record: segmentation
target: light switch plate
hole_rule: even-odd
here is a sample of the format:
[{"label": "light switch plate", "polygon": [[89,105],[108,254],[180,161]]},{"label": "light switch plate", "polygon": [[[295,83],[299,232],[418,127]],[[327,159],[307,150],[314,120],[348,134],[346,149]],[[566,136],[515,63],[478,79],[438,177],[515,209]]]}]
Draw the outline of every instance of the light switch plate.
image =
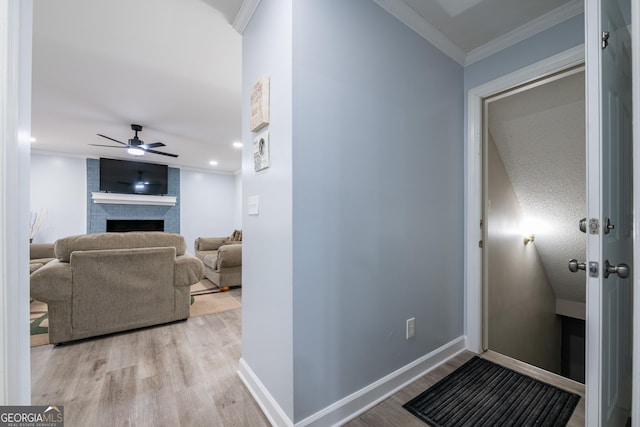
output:
[{"label": "light switch plate", "polygon": [[258,215],[259,213],[259,196],[256,195],[248,197],[248,215]]}]

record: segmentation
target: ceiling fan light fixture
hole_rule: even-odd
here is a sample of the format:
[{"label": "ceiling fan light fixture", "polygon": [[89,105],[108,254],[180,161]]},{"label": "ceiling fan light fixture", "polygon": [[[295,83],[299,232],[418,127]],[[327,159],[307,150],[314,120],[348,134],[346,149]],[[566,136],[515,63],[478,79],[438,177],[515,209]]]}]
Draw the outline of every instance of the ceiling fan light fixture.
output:
[{"label": "ceiling fan light fixture", "polygon": [[127,149],[127,152],[132,155],[137,156],[143,156],[144,154],[144,150],[137,148],[132,147]]}]

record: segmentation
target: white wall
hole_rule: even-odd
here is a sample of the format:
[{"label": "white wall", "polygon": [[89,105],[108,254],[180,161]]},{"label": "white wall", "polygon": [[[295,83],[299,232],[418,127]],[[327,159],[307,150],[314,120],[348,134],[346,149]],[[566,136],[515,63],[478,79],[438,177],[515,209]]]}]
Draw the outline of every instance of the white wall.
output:
[{"label": "white wall", "polygon": [[235,210],[234,229],[242,229],[242,218],[243,196],[242,175],[241,173],[237,173],[234,178],[235,180]]},{"label": "white wall", "polygon": [[86,208],[86,159],[82,158],[32,154],[31,159],[30,212],[35,213],[45,208],[47,212],[46,219],[35,238],[33,242],[53,242],[59,238],[71,235],[86,233],[86,223],[87,219]]},{"label": "white wall", "polygon": [[[86,159],[73,157],[56,156],[41,154],[31,154],[31,179],[30,208],[33,213],[43,209],[47,209],[47,218],[33,242],[53,242],[58,238],[87,232],[87,218]],[[236,176],[184,170],[180,170],[180,225],[181,233],[185,238],[188,251],[192,253],[195,238],[205,236],[210,237],[229,236],[235,228],[241,228],[241,221],[238,221],[238,192]]]},{"label": "white wall", "polygon": [[194,242],[197,237],[218,237],[229,236],[237,226],[236,215],[236,178],[232,175],[225,175],[186,170],[180,170],[180,234],[185,237],[188,252],[193,253]]}]

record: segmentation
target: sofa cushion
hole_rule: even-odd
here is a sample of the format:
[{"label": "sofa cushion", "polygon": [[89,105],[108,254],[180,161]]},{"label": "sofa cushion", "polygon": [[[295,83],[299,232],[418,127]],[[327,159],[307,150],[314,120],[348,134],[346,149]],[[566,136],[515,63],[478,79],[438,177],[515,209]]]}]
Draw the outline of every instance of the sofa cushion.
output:
[{"label": "sofa cushion", "polygon": [[32,260],[47,259],[52,260],[55,256],[54,251],[54,247],[53,243],[30,243],[30,259]]},{"label": "sofa cushion", "polygon": [[227,241],[227,238],[209,238],[201,237],[197,239],[196,238],[195,247],[196,252],[209,251],[216,250]]},{"label": "sofa cushion", "polygon": [[75,251],[82,251],[112,249],[127,249],[161,247],[175,247],[176,251],[176,256],[184,255],[186,250],[186,244],[183,236],[174,233],[156,232],[125,232],[123,233],[100,233],[71,236],[59,239],[55,242],[54,247],[56,258],[61,261],[66,262],[70,261],[71,253]]}]

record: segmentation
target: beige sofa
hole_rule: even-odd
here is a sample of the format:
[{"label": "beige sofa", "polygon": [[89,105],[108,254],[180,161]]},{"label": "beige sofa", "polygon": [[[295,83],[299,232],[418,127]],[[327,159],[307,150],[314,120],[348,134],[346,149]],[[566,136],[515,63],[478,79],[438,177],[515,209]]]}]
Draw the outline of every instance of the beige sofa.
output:
[{"label": "beige sofa", "polygon": [[54,247],[53,243],[30,243],[30,273],[32,273],[54,259],[55,257],[54,251]]},{"label": "beige sofa", "polygon": [[177,234],[158,232],[130,232],[126,233],[103,233],[73,236],[57,240],[54,245],[56,259],[46,264],[31,274],[31,297],[48,304],[49,316],[49,341],[53,344],[189,318],[190,302],[190,286],[202,280],[204,269],[201,261],[185,252],[186,247],[184,238]]},{"label": "beige sofa", "polygon": [[236,229],[230,237],[200,237],[195,240],[195,255],[203,262],[205,271],[205,277],[216,285],[221,288],[240,286],[242,282],[242,232]]}]

